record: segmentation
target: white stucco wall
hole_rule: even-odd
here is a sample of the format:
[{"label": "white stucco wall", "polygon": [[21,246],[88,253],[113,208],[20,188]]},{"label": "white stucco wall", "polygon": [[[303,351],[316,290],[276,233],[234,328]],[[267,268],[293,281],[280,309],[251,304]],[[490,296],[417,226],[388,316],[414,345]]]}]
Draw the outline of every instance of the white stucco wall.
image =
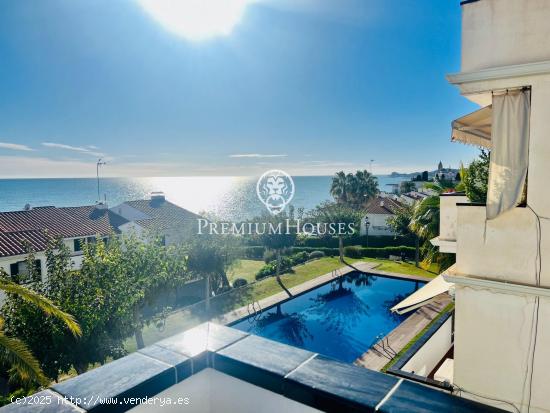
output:
[{"label": "white stucco wall", "polygon": [[189,397],[189,404],[185,405],[160,406],[144,405],[128,410],[133,413],[178,413],[182,412],[191,413],[216,413],[220,412],[229,413],[278,413],[282,412],[289,413],[312,413],[320,411],[299,403],[272,392],[212,369],[208,368],[200,372],[160,393],[157,397],[164,400],[168,398],[173,399]]},{"label": "white stucco wall", "polygon": [[440,198],[440,230],[439,239],[445,241],[456,241],[457,215],[457,203],[463,203],[468,202],[468,198],[466,196],[448,195],[442,195]]},{"label": "white stucco wall", "polygon": [[[394,233],[388,225],[387,219],[393,215],[387,214],[367,214],[370,224],[369,231],[369,235],[376,236],[383,236],[394,235]],[[366,235],[365,222],[365,216],[361,221],[360,235]]]},{"label": "white stucco wall", "polygon": [[[486,208],[482,206],[459,206],[458,211],[456,271],[462,274],[527,284],[534,284],[535,280],[537,245],[537,230],[535,217],[528,208],[516,208],[491,221],[486,221]],[[550,251],[546,249],[542,253],[549,258],[543,261],[544,268],[550,267]],[[550,287],[550,277],[547,270],[541,284]],[[545,240],[549,240],[550,232],[546,231]]]},{"label": "white stucco wall", "polygon": [[[13,256],[0,258],[0,267],[6,271],[8,275],[11,275],[10,270],[10,265],[17,262],[24,261],[27,259],[27,255],[19,255],[17,256]],[[41,267],[42,279],[44,280],[46,276],[47,271],[45,254],[42,252],[36,252],[35,255],[35,259],[40,259],[41,263]]]},{"label": "white stucco wall", "polygon": [[550,60],[550,25],[547,20],[550,13],[550,2],[546,0],[483,0],[462,6],[462,71],[471,71],[493,67],[539,61]]},{"label": "white stucco wall", "polygon": [[414,355],[402,368],[401,370],[419,375],[425,377],[431,373],[436,366],[442,359],[452,346],[452,315],[446,321]]},{"label": "white stucco wall", "polygon": [[[531,104],[527,200],[529,205],[540,217],[550,217],[550,193],[547,188],[550,170],[550,73],[524,74],[533,67],[528,64],[550,60],[550,0],[482,0],[463,6],[462,72],[469,72],[491,68],[490,72],[471,73],[453,79],[464,96],[482,105],[491,104],[491,91],[524,86],[531,86]],[[466,389],[490,397],[510,401],[523,411],[527,410],[527,392],[530,375],[526,376],[530,363],[535,295],[503,293],[493,288],[482,289],[456,285],[456,305],[454,383]],[[538,224],[534,213],[528,208],[517,208],[485,224],[485,207],[458,207],[457,246],[456,273],[534,286],[536,277]],[[549,384],[550,358],[550,301],[541,291],[537,343],[531,405],[531,412],[550,412]],[[542,218],[540,222],[541,286],[550,288],[550,220]],[[504,404],[497,404],[501,408],[512,410]],[[524,65],[507,69],[508,65]],[[488,399],[477,399],[488,403]]]},{"label": "white stucco wall", "polygon": [[[526,410],[531,361],[532,325],[535,296],[520,296],[456,285],[455,292],[456,296],[455,321],[454,384],[484,396],[513,402],[522,412]],[[549,384],[550,358],[547,353],[550,346],[550,299],[542,298],[540,302],[537,347],[533,377],[531,412],[550,412]],[[463,393],[465,396],[509,410],[510,406],[500,403],[495,403]]]}]

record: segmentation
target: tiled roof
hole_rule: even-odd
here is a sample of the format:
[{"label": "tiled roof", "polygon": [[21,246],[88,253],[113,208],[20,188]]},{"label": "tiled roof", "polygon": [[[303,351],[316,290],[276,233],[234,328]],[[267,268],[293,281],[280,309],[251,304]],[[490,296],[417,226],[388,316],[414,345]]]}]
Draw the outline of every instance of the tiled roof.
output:
[{"label": "tiled roof", "polygon": [[32,248],[35,251],[41,251],[45,250],[48,242],[48,236],[43,231],[31,230],[32,231],[8,232],[6,233],[0,232],[0,257],[19,255],[28,253],[28,247]]},{"label": "tiled roof", "polygon": [[34,251],[43,251],[46,247],[48,236],[68,238],[85,237],[100,235],[104,236],[117,231],[119,226],[128,221],[106,209],[99,209],[95,206],[82,206],[80,207],[65,207],[61,208],[51,207],[39,207],[24,211],[0,212],[0,257],[23,254],[27,252],[26,244],[30,245]]},{"label": "tiled roof", "polygon": [[378,196],[368,201],[365,210],[367,214],[387,214],[393,215],[397,209],[401,208],[403,205],[398,201],[388,197],[382,197]]},{"label": "tiled roof", "polygon": [[166,200],[157,199],[145,200],[130,201],[126,202],[127,205],[147,215],[151,219],[143,219],[135,221],[139,225],[150,230],[157,230],[169,228],[186,226],[194,224],[196,220],[199,216]]}]

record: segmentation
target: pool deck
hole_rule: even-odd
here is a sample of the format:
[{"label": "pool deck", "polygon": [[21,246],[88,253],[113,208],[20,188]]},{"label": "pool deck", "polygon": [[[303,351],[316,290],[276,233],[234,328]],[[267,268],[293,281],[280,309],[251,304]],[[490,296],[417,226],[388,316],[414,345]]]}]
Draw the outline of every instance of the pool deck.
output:
[{"label": "pool deck", "polygon": [[[293,296],[306,292],[348,273],[357,270],[373,274],[377,274],[389,277],[394,277],[426,282],[432,279],[420,276],[402,274],[376,270],[377,263],[361,262],[355,262],[351,266],[347,266],[315,278],[293,287],[289,290]],[[213,322],[225,325],[250,315],[249,310],[249,306],[243,306],[214,319]],[[288,299],[289,297],[283,290],[281,292],[265,298],[258,302],[260,308],[264,309],[270,307]],[[421,327],[419,331],[424,327]]]},{"label": "pool deck", "polygon": [[379,371],[393,358],[392,354],[398,353],[444,309],[452,300],[450,296],[446,293],[440,295],[429,304],[425,305],[417,310],[410,316],[387,335],[379,341],[354,362],[356,365]]}]

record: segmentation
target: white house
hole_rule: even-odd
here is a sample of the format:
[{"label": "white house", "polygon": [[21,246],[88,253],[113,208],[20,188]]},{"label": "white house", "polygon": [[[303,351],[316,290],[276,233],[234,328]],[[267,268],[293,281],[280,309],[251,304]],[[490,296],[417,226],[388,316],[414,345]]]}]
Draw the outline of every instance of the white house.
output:
[{"label": "white house", "polygon": [[388,218],[392,217],[398,208],[402,207],[402,203],[390,196],[378,196],[368,201],[365,207],[366,215],[361,221],[360,235],[366,235],[367,231],[367,222],[368,224],[368,235],[377,236],[385,235],[387,236],[396,235],[388,223]]},{"label": "white house", "polygon": [[132,233],[140,236],[146,233],[159,236],[164,240],[165,245],[176,244],[197,233],[198,224],[197,220],[199,216],[166,200],[164,194],[155,191],[148,200],[144,200],[128,201],[111,208],[111,212],[123,218],[126,222],[118,227],[121,233],[126,234]]},{"label": "white house", "polygon": [[35,264],[39,270],[43,279],[46,275],[46,267],[45,252],[49,239],[53,237],[61,237],[71,254],[72,263],[75,268],[79,268],[81,264],[83,243],[94,240],[98,237],[107,237],[118,231],[118,226],[124,224],[127,220],[110,212],[104,204],[88,206],[59,208],[51,206],[31,208],[27,210],[0,213],[0,266],[13,278],[24,282],[27,271],[27,265],[26,260],[29,249],[33,249],[36,260]]}]

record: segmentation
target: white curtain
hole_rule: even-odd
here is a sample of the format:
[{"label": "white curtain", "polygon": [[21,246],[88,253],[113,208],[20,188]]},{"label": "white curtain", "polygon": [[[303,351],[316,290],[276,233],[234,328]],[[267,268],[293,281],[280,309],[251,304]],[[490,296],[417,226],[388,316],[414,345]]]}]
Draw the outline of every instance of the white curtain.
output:
[{"label": "white curtain", "polygon": [[518,205],[521,200],[526,179],[528,166],[529,125],[530,109],[530,90],[516,90],[493,96],[492,115],[492,150],[490,156],[490,164],[487,203],[487,219],[493,219]]}]

